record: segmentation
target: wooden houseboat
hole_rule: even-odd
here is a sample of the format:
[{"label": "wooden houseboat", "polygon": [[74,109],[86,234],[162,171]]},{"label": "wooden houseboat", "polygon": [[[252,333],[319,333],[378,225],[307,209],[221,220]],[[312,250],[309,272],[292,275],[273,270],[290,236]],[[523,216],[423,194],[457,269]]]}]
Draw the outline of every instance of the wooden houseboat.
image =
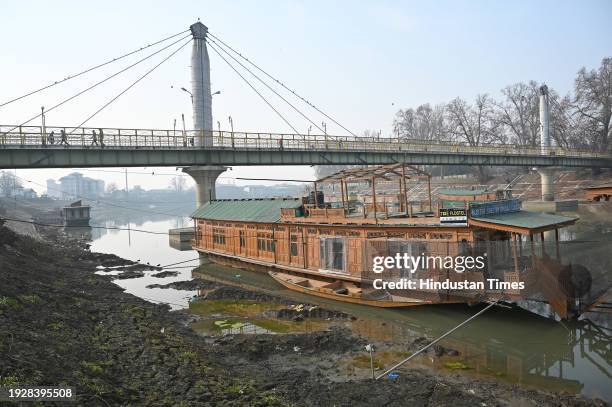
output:
[{"label": "wooden houseboat", "polygon": [[91,207],[88,205],[83,205],[81,200],[72,203],[68,206],[63,207],[61,213],[65,226],[70,227],[88,227],[90,219],[90,213]]},{"label": "wooden houseboat", "polygon": [[563,276],[564,267],[559,260],[559,229],[575,223],[577,218],[521,210],[521,202],[497,191],[473,190],[442,190],[434,198],[431,191],[431,175],[414,166],[399,164],[349,169],[316,181],[313,189],[306,198],[213,200],[203,205],[192,214],[196,231],[192,246],[214,262],[266,272],[288,288],[328,298],[377,306],[411,306],[421,304],[451,302],[479,302],[479,295],[466,298],[454,296],[448,291],[422,296],[397,296],[393,291],[371,290],[371,256],[375,254],[403,251],[448,256],[487,251],[485,273],[465,273],[461,276],[483,280],[485,276],[500,275],[507,281],[515,281],[530,271],[545,270],[550,276],[542,279],[549,286],[535,298],[562,319],[575,313],[565,289],[569,278]]}]

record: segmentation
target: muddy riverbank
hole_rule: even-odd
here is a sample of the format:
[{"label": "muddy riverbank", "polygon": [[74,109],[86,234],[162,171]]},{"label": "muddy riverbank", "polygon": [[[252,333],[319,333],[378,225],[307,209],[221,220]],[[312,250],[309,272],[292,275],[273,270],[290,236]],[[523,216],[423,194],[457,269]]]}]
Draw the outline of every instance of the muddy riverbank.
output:
[{"label": "muddy riverbank", "polygon": [[[375,383],[360,375],[353,375],[339,360],[354,359],[353,369],[359,369],[366,340],[349,331],[327,322],[351,317],[315,310],[312,304],[300,304],[268,298],[248,290],[216,284],[197,284],[209,292],[197,304],[185,311],[170,312],[168,306],[152,304],[122,291],[107,275],[95,274],[102,267],[128,266],[132,263],[111,255],[91,253],[86,246],[57,234],[50,235],[40,231],[49,243],[16,234],[3,226],[0,230],[0,350],[0,385],[68,385],[77,388],[79,405],[95,406],[118,405],[272,405],[337,406],[420,405],[455,406],[532,405],[601,406],[605,402],[562,394],[545,393],[488,381],[471,380],[457,374],[435,375],[423,368],[404,372],[395,380],[385,379]],[[278,304],[279,309],[264,309],[248,312],[276,312],[275,317],[285,316],[288,324],[321,320],[321,325],[309,332],[291,332],[284,334],[205,334],[191,328],[206,315],[223,312],[219,306],[223,301],[236,303]],[[406,354],[417,349],[422,343],[407,344]],[[217,327],[234,326],[237,322],[223,321]],[[395,359],[402,355],[389,355]]]}]

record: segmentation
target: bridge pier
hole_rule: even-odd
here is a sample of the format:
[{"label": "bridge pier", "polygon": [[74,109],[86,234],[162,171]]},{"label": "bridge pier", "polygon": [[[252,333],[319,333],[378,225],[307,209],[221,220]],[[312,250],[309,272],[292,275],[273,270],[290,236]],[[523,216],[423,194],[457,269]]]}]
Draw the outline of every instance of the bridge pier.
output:
[{"label": "bridge pier", "polygon": [[539,168],[538,173],[540,174],[541,184],[541,197],[542,201],[555,201],[554,192],[554,172],[555,172],[553,168]]},{"label": "bridge pier", "polygon": [[215,183],[220,174],[226,171],[227,167],[221,166],[192,166],[183,168],[182,171],[193,178],[196,184],[196,204],[198,208],[207,202],[216,199],[215,187]]},{"label": "bridge pier", "polygon": [[[227,167],[221,166],[192,166],[183,168],[182,171],[192,177],[196,184],[196,202],[197,208],[210,201],[216,199],[215,186],[216,181],[220,174],[226,171]],[[198,251],[200,265],[204,265],[210,263],[207,255]]]}]

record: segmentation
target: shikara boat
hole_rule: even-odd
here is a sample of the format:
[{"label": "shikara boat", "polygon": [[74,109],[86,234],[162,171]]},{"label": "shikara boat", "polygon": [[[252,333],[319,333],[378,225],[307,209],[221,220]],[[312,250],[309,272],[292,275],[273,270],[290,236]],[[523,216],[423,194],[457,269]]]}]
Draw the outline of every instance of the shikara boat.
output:
[{"label": "shikara boat", "polygon": [[270,271],[268,274],[275,280],[287,288],[296,291],[325,298],[341,301],[386,308],[391,307],[408,307],[428,303],[425,301],[420,300],[406,301],[398,301],[373,298],[372,299],[364,298],[362,291],[355,283],[338,280],[331,282],[321,280],[316,278],[299,276],[285,273]]}]

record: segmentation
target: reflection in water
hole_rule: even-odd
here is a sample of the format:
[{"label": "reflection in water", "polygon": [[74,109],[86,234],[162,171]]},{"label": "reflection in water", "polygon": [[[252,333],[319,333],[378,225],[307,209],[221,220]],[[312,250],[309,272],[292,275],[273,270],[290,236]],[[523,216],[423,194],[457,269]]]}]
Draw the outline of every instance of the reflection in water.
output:
[{"label": "reflection in water", "polygon": [[[610,339],[611,329],[607,327],[605,322],[610,320],[609,314],[586,313],[587,318],[600,318],[596,324],[587,319],[581,321],[560,323],[541,317],[520,309],[494,308],[440,343],[445,347],[460,351],[460,356],[437,359],[421,358],[419,362],[437,368],[444,369],[443,364],[448,361],[460,361],[472,368],[462,373],[492,378],[554,391],[559,390],[612,400],[612,389],[609,385],[612,371],[612,343]],[[462,305],[436,305],[398,309],[384,309],[328,300],[285,289],[264,274],[245,270],[237,270],[209,263],[203,270],[207,277],[233,284],[254,287],[304,303],[313,302],[356,316],[357,320],[346,323],[359,335],[375,342],[384,342],[377,351],[404,351],[409,343],[422,336],[433,338],[439,336],[477,312],[481,308]]]},{"label": "reflection in water", "polygon": [[100,238],[107,233],[107,229],[96,227],[68,227],[68,226],[63,229],[66,234],[74,238],[87,241],[96,240]]},{"label": "reflection in water", "polygon": [[[166,302],[174,309],[185,308],[188,304],[188,299],[195,295],[196,291],[185,291],[172,289],[146,288],[147,285],[156,284],[164,284],[192,279],[189,266],[197,267],[198,254],[194,251],[178,251],[169,247],[167,234],[154,234],[135,231],[132,224],[131,231],[109,229],[107,233],[101,235],[93,240],[91,247],[91,251],[115,254],[120,257],[145,264],[158,265],[165,265],[194,259],[195,261],[182,264],[166,270],[175,270],[178,274],[172,277],[158,278],[152,276],[160,271],[145,271],[145,276],[141,278],[118,280],[113,281],[128,292],[143,298],[156,302]],[[182,223],[173,218],[164,220],[148,221],[143,222],[138,226],[138,230],[167,233],[169,229],[179,226],[189,225],[189,219]],[[94,223],[100,225],[104,224],[109,227],[127,228],[127,224],[120,224],[113,222],[103,222],[99,220]]]},{"label": "reflection in water", "polygon": [[[608,387],[612,378],[610,369],[611,355],[610,331],[595,325],[588,320],[564,325],[546,320],[518,311],[508,311],[504,310],[463,329],[442,342],[442,346],[459,351],[459,356],[436,359],[421,358],[420,362],[439,368],[447,361],[460,361],[470,367],[468,374],[494,376],[508,382],[533,386],[553,391],[564,391],[610,399],[612,394]],[[370,339],[392,343],[406,343],[433,326],[431,322],[428,327],[416,325],[413,319],[410,324],[387,323],[380,320],[363,319],[353,323],[353,329],[361,335]],[[431,334],[439,334],[443,331],[434,329]]]},{"label": "reflection in water", "polygon": [[[612,400],[612,343],[609,338],[612,333],[611,314],[605,310],[585,314],[581,321],[558,323],[517,309],[513,310],[494,308],[454,334],[441,344],[461,352],[457,357],[444,356],[442,360],[460,361],[471,367],[465,374],[481,375],[549,390],[559,390]],[[357,333],[372,340],[385,342],[389,349],[402,350],[402,346],[421,336],[436,337],[476,313],[475,307],[443,305],[416,307],[408,309],[383,309],[336,302],[286,290],[263,273],[257,273],[210,264],[205,267],[205,273],[216,279],[263,289],[302,302],[315,302],[357,316],[357,321],[347,322]],[[610,268],[612,261],[612,219],[609,214],[594,214],[581,208],[578,214],[582,220],[575,225],[562,231],[561,240],[567,242],[561,254],[565,261],[584,265],[597,278],[609,283],[611,277]],[[131,246],[128,245],[128,231],[110,230],[95,237],[91,247],[93,251],[113,253],[125,258],[151,264],[166,264],[199,258],[195,252],[174,250],[168,246],[168,236],[148,234],[131,231]],[[191,268],[177,268],[178,276],[159,279],[151,276],[154,272],[147,272],[144,278],[115,281],[127,291],[144,298],[172,303],[174,309],[188,306],[188,299],[197,292],[145,288],[150,284],[160,284],[191,279]],[[191,226],[189,218],[182,222],[174,218],[141,221],[137,229],[166,232],[170,229]],[[444,369],[439,361],[422,358],[420,362]],[[117,223],[107,225],[125,227],[127,223]],[[198,262],[184,264],[196,266]],[[104,223],[98,220],[91,224]]]}]

